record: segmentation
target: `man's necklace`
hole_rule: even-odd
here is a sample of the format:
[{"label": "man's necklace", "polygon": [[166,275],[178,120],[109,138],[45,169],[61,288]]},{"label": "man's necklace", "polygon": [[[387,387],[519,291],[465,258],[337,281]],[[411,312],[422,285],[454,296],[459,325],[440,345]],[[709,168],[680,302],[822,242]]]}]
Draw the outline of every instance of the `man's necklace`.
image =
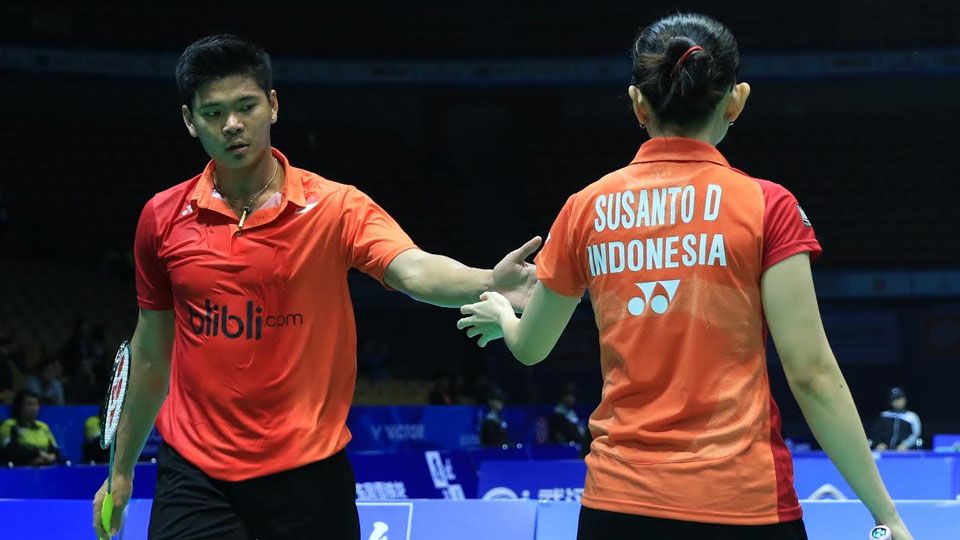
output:
[{"label": "man's necklace", "polygon": [[[256,200],[260,197],[273,182],[279,169],[279,162],[274,157],[275,167],[272,176],[257,193],[244,204],[239,220],[238,227],[241,231],[248,216],[253,210],[252,206]],[[216,173],[214,171],[213,176],[213,180],[214,186],[218,193],[228,202],[242,202],[229,199],[218,186]]]}]

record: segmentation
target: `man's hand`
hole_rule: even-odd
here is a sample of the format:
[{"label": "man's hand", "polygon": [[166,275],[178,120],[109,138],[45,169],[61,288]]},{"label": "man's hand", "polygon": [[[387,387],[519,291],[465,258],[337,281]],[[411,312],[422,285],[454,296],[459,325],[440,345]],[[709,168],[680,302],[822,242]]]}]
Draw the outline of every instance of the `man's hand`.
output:
[{"label": "man's hand", "polygon": [[42,466],[49,465],[56,462],[57,459],[55,454],[44,451],[39,451],[38,455],[30,462],[30,466]]},{"label": "man's hand", "polygon": [[522,313],[532,296],[537,281],[536,272],[536,266],[526,262],[527,258],[538,250],[542,243],[541,237],[536,236],[517,249],[509,253],[494,267],[492,276],[494,289],[508,299],[515,312]]},{"label": "man's hand", "polygon": [[114,502],[114,508],[109,532],[104,530],[101,517],[104,499],[107,495],[107,479],[95,495],[93,507],[93,524],[98,540],[108,540],[118,533],[122,525],[125,509],[131,497],[133,480],[132,476],[114,473],[113,478],[111,495]]}]

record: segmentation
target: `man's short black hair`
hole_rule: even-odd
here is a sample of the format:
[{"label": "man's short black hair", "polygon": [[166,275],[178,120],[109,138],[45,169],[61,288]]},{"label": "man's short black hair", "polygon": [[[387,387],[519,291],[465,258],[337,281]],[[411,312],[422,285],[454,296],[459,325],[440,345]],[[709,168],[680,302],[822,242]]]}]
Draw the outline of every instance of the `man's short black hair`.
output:
[{"label": "man's short black hair", "polygon": [[248,40],[232,34],[219,34],[201,38],[188,46],[181,55],[176,66],[176,76],[179,93],[183,104],[192,107],[192,100],[199,87],[213,80],[234,75],[249,75],[268,96],[272,88],[272,67],[270,57],[262,47]]}]

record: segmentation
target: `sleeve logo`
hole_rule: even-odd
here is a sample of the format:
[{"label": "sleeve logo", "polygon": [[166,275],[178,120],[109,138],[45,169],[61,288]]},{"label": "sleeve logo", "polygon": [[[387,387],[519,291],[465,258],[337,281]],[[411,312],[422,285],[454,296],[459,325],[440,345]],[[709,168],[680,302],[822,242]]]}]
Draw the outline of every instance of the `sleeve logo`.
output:
[{"label": "sleeve logo", "polygon": [[796,206],[802,221],[804,225],[808,227],[812,227],[812,224],[808,217],[804,211],[798,203]]}]

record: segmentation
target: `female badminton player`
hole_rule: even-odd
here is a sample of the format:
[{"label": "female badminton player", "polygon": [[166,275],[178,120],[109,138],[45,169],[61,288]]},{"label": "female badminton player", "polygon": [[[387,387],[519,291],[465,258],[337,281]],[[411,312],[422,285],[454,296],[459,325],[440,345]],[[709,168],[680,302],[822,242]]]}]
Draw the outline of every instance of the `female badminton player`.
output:
[{"label": "female badminton player", "polygon": [[819,442],[879,524],[889,526],[896,540],[911,538],[885,488],[869,452],[857,410],[824,334],[811,278],[810,261],[822,252],[808,219],[786,188],[733,169],[716,147],[745,106],[751,87],[736,80],[739,64],[737,43],[728,28],[710,17],[680,13],[660,20],[641,31],[634,44],[631,95],[635,115],[651,136],[630,164],[609,174],[567,199],[536,262],[540,281],[523,316],[517,319],[508,300],[493,292],[482,295],[479,303],[464,306],[458,325],[483,346],[501,336],[519,361],[530,366],[544,359],[556,343],[584,292],[588,289],[600,335],[603,399],[589,420],[593,435],[579,525],[578,539],[669,538],[806,539],[801,510],[793,485],[792,460],[781,436],[780,415],[769,388],[764,347],[767,327],[774,337],[791,389]]}]

